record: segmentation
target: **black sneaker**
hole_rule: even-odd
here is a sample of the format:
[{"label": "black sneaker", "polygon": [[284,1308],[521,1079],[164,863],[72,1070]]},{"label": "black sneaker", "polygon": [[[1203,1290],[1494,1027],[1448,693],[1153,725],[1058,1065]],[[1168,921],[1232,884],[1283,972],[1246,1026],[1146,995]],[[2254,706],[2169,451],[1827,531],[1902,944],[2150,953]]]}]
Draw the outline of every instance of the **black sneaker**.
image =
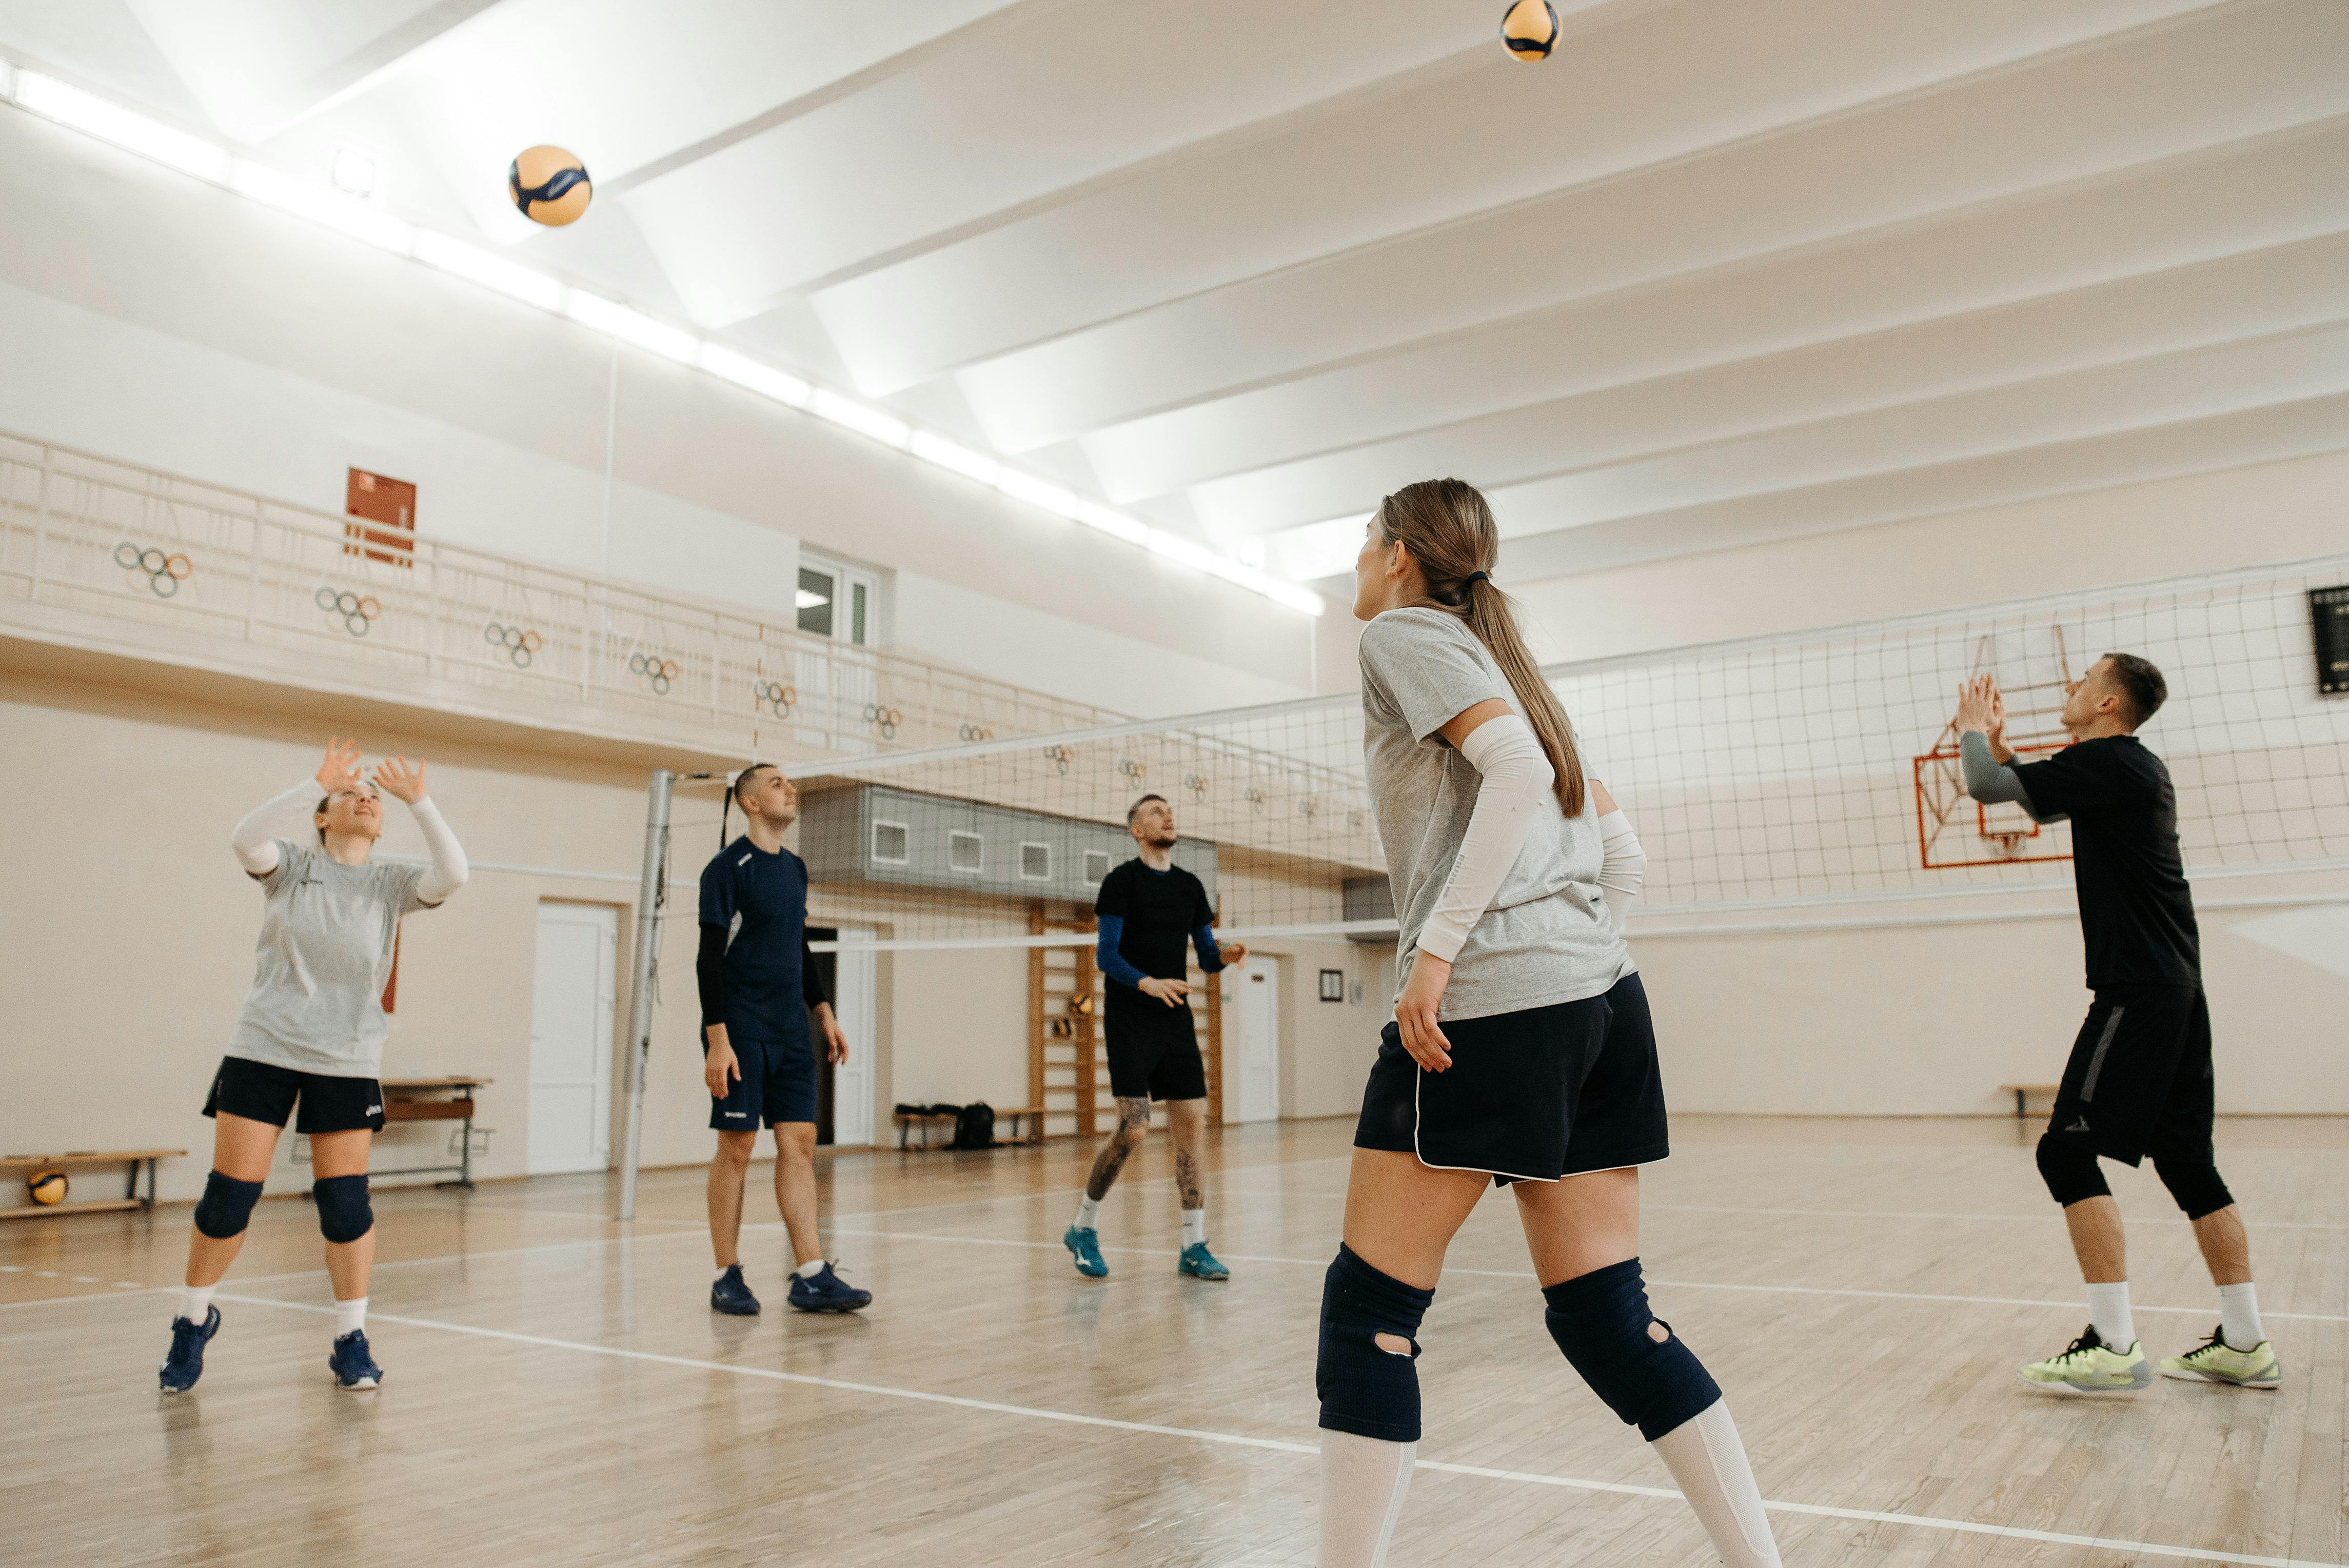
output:
[{"label": "black sneaker", "polygon": [[206,1322],[201,1326],[181,1316],[172,1321],[172,1341],[167,1359],[159,1371],[160,1393],[172,1396],[191,1389],[201,1377],[205,1346],[221,1326],[222,1317],[216,1305],[208,1308]]},{"label": "black sneaker", "polygon": [[740,1264],[730,1265],[714,1283],[710,1290],[709,1305],[717,1312],[735,1315],[756,1315],[761,1310],[761,1305],[743,1279]]},{"label": "black sneaker", "polygon": [[850,1285],[837,1275],[827,1261],[814,1276],[792,1275],[787,1298],[790,1305],[799,1310],[819,1313],[842,1313],[860,1310],[870,1304],[873,1298],[870,1292]]},{"label": "black sneaker", "polygon": [[364,1330],[354,1330],[335,1339],[329,1364],[341,1388],[358,1392],[378,1387],[383,1376],[382,1369],[372,1360]]}]

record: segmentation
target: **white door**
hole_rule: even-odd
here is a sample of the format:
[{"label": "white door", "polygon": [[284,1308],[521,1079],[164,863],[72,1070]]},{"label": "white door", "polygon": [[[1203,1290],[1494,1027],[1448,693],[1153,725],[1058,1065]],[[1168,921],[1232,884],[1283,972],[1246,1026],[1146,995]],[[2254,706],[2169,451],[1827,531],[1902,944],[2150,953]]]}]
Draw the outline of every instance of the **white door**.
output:
[{"label": "white door", "polygon": [[848,1061],[833,1069],[833,1146],[860,1147],[872,1144],[875,1072],[876,954],[856,951],[856,944],[873,939],[870,928],[842,927],[837,931],[842,948],[836,953],[834,1013],[849,1045]]},{"label": "white door", "polygon": [[1226,1018],[1228,1030],[1230,1079],[1224,1109],[1226,1123],[1278,1119],[1278,963],[1272,957],[1250,957],[1244,965],[1226,970]]},{"label": "white door", "polygon": [[534,973],[527,1171],[532,1174],[605,1170],[610,1163],[609,1130],[611,1066],[614,1054],[617,911],[607,906],[547,903],[540,905]]}]

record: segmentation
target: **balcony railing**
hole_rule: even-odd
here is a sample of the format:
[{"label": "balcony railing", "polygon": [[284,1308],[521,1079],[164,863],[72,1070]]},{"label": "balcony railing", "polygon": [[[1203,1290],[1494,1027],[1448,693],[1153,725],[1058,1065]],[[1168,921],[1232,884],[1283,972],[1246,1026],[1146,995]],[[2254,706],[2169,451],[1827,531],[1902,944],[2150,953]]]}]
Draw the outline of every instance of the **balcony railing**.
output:
[{"label": "balcony railing", "polygon": [[706,748],[724,755],[860,755],[1119,722],[1124,716],[912,658],[811,635],[744,609],[606,580],[298,507],[62,448],[0,434],[0,613],[33,634],[97,618],[119,629],[127,653],[171,661],[176,653],[272,679],[297,667],[309,684],[326,683],[552,727]]}]

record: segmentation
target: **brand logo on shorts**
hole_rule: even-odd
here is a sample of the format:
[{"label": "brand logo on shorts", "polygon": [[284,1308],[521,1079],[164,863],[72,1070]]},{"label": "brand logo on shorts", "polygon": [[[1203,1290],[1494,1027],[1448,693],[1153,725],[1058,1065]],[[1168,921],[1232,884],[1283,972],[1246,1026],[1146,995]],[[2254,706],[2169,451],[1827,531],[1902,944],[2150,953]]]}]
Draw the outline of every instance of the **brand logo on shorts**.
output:
[{"label": "brand logo on shorts", "polygon": [[721,1115],[732,1119],[745,1119],[749,1113],[743,1111],[723,1111]]},{"label": "brand logo on shorts", "polygon": [[363,1114],[371,1115],[378,1114],[382,1109],[380,1103],[368,1106]]},{"label": "brand logo on shorts", "polygon": [[2076,1118],[2075,1122],[2064,1130],[2067,1132],[2084,1132],[2092,1130],[2087,1119],[2084,1113]]}]

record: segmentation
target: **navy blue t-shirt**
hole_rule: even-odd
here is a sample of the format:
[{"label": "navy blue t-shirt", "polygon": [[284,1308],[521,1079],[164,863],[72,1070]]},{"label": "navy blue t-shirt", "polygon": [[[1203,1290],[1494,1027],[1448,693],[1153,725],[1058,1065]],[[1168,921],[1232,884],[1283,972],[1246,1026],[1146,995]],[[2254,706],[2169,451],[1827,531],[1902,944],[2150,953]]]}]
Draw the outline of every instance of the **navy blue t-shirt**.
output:
[{"label": "navy blue t-shirt", "polygon": [[724,1022],[731,1040],[794,1043],[808,1037],[802,969],[808,883],[805,863],[788,849],[767,854],[744,836],[736,840],[709,862],[701,875],[699,920],[702,926],[731,929],[722,963]]}]

